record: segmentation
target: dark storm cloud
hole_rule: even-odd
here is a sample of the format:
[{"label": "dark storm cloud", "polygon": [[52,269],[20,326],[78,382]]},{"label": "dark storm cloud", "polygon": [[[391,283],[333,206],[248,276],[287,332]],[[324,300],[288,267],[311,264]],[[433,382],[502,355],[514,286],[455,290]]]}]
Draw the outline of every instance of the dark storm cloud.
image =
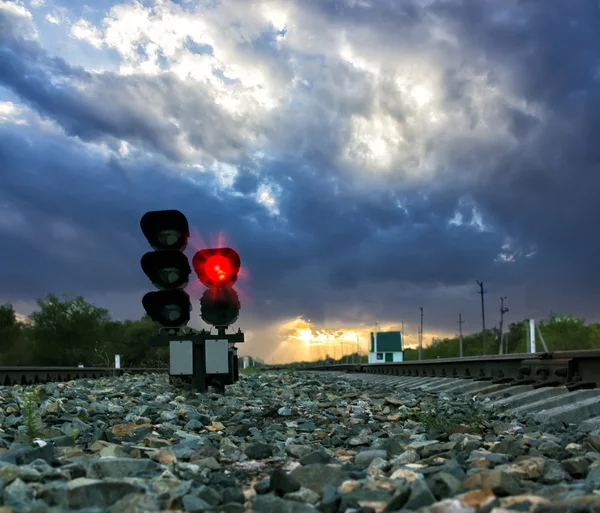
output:
[{"label": "dark storm cloud", "polygon": [[[333,315],[351,321],[376,308],[365,302],[360,313],[351,309],[368,287],[380,289],[378,315],[396,315],[399,309],[427,299],[436,286],[459,286],[482,278],[491,289],[512,288],[540,305],[560,304],[567,289],[586,299],[600,299],[599,245],[595,234],[600,205],[596,198],[600,179],[600,149],[593,135],[600,133],[599,33],[597,13],[585,2],[477,2],[433,2],[423,11],[416,2],[374,2],[370,9],[331,1],[310,4],[303,16],[320,16],[336,27],[345,26],[372,54],[382,53],[385,66],[394,68],[393,54],[413,51],[441,56],[443,109],[464,119],[465,126],[449,125],[446,131],[425,139],[426,153],[438,152],[443,158],[432,176],[412,176],[402,160],[388,174],[367,168],[355,175],[345,169],[340,156],[349,142],[350,115],[368,117],[381,106],[402,125],[404,138],[415,144],[425,127],[414,124],[415,108],[393,90],[384,68],[382,83],[358,69],[331,59],[326,67],[318,56],[302,56],[291,70],[288,53],[276,54],[268,37],[261,35],[259,53],[274,67],[278,54],[285,62],[277,72],[277,80],[288,81],[294,71],[306,78],[263,125],[232,117],[213,103],[208,90],[199,84],[190,85],[169,74],[153,76],[88,73],[46,53],[37,43],[24,40],[13,22],[0,14],[0,82],[42,115],[58,123],[70,137],[117,146],[118,139],[138,143],[156,154],[152,157],[119,158],[96,153],[64,137],[45,135],[32,128],[5,125],[0,134],[0,199],[23,216],[25,231],[14,234],[14,225],[0,223],[2,237],[15,237],[3,256],[8,265],[0,267],[0,279],[7,298],[25,298],[65,288],[85,292],[131,291],[147,289],[147,281],[138,268],[139,257],[147,249],[139,230],[139,218],[145,210],[179,207],[201,234],[223,230],[239,250],[251,276],[247,285],[255,318],[272,320],[304,314],[315,322]],[[183,169],[187,156],[183,141],[239,168],[232,191],[220,189],[213,175]],[[488,121],[473,90],[475,81],[507,91],[517,100],[494,99],[492,121],[505,127],[512,141],[461,137],[461,130],[483,131]],[[273,185],[280,217],[273,217],[250,197],[263,184]],[[259,134],[268,141],[269,158],[250,162],[247,136]],[[456,38],[455,48],[428,40],[432,19]],[[507,236],[518,259],[509,265],[495,261]],[[73,228],[79,248],[63,249],[69,237],[52,224],[55,220]],[[414,291],[412,297],[394,295],[392,284]],[[435,307],[457,300],[430,296]],[[474,208],[487,227],[482,231],[474,224]],[[448,222],[458,211],[465,222],[459,227]],[[34,253],[40,264],[24,272]],[[525,282],[534,284],[538,292],[518,288]],[[574,309],[581,303],[573,296]]]},{"label": "dark storm cloud", "polygon": [[516,140],[520,143],[517,151],[505,154],[485,175],[474,191],[474,197],[512,232],[538,246],[540,263],[546,267],[549,274],[559,272],[563,278],[576,280],[581,283],[581,292],[598,298],[597,287],[600,275],[594,262],[600,255],[600,246],[596,238],[592,236],[600,211],[596,198],[600,180],[600,149],[594,137],[600,128],[600,10],[595,2],[555,2],[544,9],[534,2],[525,2],[520,9],[501,22],[492,20],[493,10],[472,4],[448,4],[439,10],[454,21],[466,44],[473,46],[477,43],[489,59],[493,60],[500,79],[526,101],[548,113],[543,123],[532,117],[507,109],[506,116]]},{"label": "dark storm cloud", "polygon": [[[600,185],[600,148],[594,135],[600,133],[600,11],[595,2],[555,2],[429,2],[426,15],[439,19],[457,39],[462,58],[453,60],[445,71],[446,102],[471,113],[473,126],[479,121],[469,89],[470,79],[461,72],[465,62],[479,70],[489,83],[504,87],[541,114],[541,119],[508,106],[502,107],[497,121],[506,123],[515,140],[515,148],[509,151],[503,146],[455,146],[445,165],[476,171],[477,179],[465,183],[469,188],[456,187],[455,176],[438,176],[438,194],[430,194],[431,202],[419,203],[439,211],[442,202],[449,199],[452,208],[457,197],[467,193],[475,200],[483,217],[512,237],[514,246],[527,254],[532,247],[537,248],[535,264],[526,261],[516,274],[514,266],[506,266],[499,279],[534,280],[556,299],[561,288],[577,289],[577,297],[572,297],[574,303],[599,299],[600,271],[595,263],[600,255],[600,245],[593,235],[600,213],[597,192]],[[313,5],[328,15],[330,21],[362,27],[385,12],[388,24],[405,25],[419,31],[423,13],[408,15],[402,8],[394,9],[386,2],[373,8],[352,7],[342,2],[326,2]],[[486,269],[486,264],[473,266],[471,259],[464,259],[464,265],[482,275],[495,275],[496,267]],[[375,38],[379,41],[401,39],[403,32],[380,30]],[[458,276],[451,264],[444,282]],[[404,48],[411,47],[415,40],[403,38]],[[478,255],[489,265],[491,260],[485,252]],[[422,240],[418,247],[428,248],[431,241]],[[446,261],[447,248],[439,253]],[[437,274],[428,270],[427,277]],[[411,210],[416,216],[418,206]],[[415,280],[420,273],[416,267]]]},{"label": "dark storm cloud", "polygon": [[89,141],[116,143],[120,139],[144,145],[149,151],[157,151],[175,161],[187,160],[189,156],[184,149],[185,142],[203,151],[210,157],[220,159],[232,158],[245,146],[243,137],[254,131],[253,127],[244,128],[243,120],[230,117],[214,103],[208,90],[200,84],[190,88],[172,74],[150,77],[135,75],[125,77],[109,72],[96,74],[71,66],[61,58],[49,56],[36,41],[22,39],[20,26],[13,22],[13,18],[0,9],[0,84],[16,93],[43,116],[53,119],[70,135]]},{"label": "dark storm cloud", "polygon": [[[261,267],[268,266],[268,273],[278,279],[283,267],[277,261],[284,261],[293,268],[299,261],[287,253],[294,251],[294,239],[285,233],[265,235],[262,226],[269,226],[266,211],[252,200],[239,197],[221,201],[210,194],[215,184],[213,176],[198,174],[194,184],[177,174],[178,169],[159,159],[149,162],[121,162],[117,169],[113,162],[70,143],[59,136],[33,134],[29,129],[11,126],[0,129],[0,160],[3,164],[0,197],[6,206],[5,214],[17,213],[24,217],[24,223],[1,223],[0,230],[11,243],[4,252],[1,282],[10,286],[12,272],[26,261],[39,262],[30,268],[31,275],[26,283],[14,282],[9,293],[22,298],[62,286],[97,292],[130,291],[145,285],[146,280],[138,268],[139,258],[148,248],[139,229],[139,219],[146,210],[177,207],[185,212],[193,228],[204,238],[208,232],[223,230],[237,245],[260,275]],[[63,240],[52,231],[54,221],[61,221],[72,227],[75,236]],[[261,264],[261,258],[253,257],[253,246],[260,255],[264,247],[272,257]],[[72,254],[62,259],[62,251]]]}]

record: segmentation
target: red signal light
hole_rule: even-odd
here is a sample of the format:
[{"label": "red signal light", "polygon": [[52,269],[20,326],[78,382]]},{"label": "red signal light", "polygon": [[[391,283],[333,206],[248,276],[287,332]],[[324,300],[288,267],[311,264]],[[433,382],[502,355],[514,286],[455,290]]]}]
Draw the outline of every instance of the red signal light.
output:
[{"label": "red signal light", "polygon": [[204,265],[206,274],[208,279],[217,281],[222,282],[230,276],[231,272],[231,263],[225,256],[221,255],[215,255],[208,258]]},{"label": "red signal light", "polygon": [[240,258],[237,252],[230,248],[215,248],[197,251],[192,260],[193,267],[201,282],[208,287],[231,287],[237,280],[237,276],[239,272],[241,263]]}]

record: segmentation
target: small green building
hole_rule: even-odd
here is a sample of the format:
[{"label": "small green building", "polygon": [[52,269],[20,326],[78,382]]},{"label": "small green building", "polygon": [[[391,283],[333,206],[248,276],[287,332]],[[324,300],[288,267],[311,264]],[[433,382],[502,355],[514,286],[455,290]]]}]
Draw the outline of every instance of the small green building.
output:
[{"label": "small green building", "polygon": [[398,331],[390,331],[388,332],[370,332],[371,344],[368,359],[368,363],[397,362],[403,362],[402,333]]}]

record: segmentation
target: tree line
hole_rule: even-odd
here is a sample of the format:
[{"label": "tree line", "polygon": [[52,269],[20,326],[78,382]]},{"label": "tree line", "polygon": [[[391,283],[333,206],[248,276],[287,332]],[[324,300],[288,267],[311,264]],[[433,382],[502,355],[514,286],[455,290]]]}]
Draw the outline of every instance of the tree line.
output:
[{"label": "tree line", "polygon": [[[152,367],[168,365],[168,349],[149,346],[148,337],[156,333],[156,326],[146,314],[139,320],[116,321],[112,319],[107,309],[97,307],[87,302],[81,297],[70,298],[64,294],[61,298],[49,293],[46,298],[37,300],[38,309],[23,322],[19,320],[11,303],[0,305],[0,365],[5,366],[76,366],[81,363],[87,366],[114,366],[114,354],[121,355],[121,367]],[[584,319],[568,314],[551,313],[548,318],[538,323],[549,351],[584,349],[600,349],[600,323],[586,324]],[[459,356],[459,338],[459,336],[433,340],[422,352],[422,359],[450,358]],[[503,336],[508,353],[527,353],[527,321],[511,323]],[[463,335],[463,356],[479,356],[483,354],[482,341],[482,332]],[[486,330],[488,354],[499,354],[499,332],[497,328]],[[366,362],[367,356],[346,355],[337,362],[350,363],[359,361]],[[418,360],[418,349],[404,348],[404,360]],[[536,332],[537,352],[544,350]],[[314,365],[320,362],[300,362],[295,365]]]},{"label": "tree line", "polygon": [[139,320],[116,321],[112,319],[107,309],[97,307],[87,302],[81,297],[70,298],[65,295],[60,298],[53,294],[48,294],[46,298],[37,300],[38,309],[23,322],[19,320],[12,304],[8,303],[0,306],[0,366],[76,366],[81,363],[86,366],[114,366],[114,354],[121,354],[121,367],[145,367],[168,366],[168,349],[149,346],[148,337],[156,333],[156,326],[146,314]]},{"label": "tree line", "polygon": [[[600,324],[596,323],[586,324],[584,318],[577,317],[571,314],[563,314],[551,312],[546,320],[536,321],[549,352],[560,351],[594,349],[600,349]],[[527,333],[529,329],[529,322],[525,320],[509,324],[508,329],[503,336],[505,353],[527,353]],[[441,339],[433,339],[431,345],[422,348],[422,359],[459,357],[459,336]],[[463,335],[463,356],[483,356],[483,332]],[[487,349],[487,354],[499,354],[500,344],[500,330],[496,327],[486,331]],[[413,348],[404,350],[404,360],[418,360],[418,350]],[[536,352],[543,352],[544,349],[536,327]]]}]

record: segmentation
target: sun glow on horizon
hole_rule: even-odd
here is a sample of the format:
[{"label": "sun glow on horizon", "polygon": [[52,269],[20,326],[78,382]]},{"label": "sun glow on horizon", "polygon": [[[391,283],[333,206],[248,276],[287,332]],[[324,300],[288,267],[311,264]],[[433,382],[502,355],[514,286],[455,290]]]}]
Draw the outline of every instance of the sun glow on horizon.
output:
[{"label": "sun glow on horizon", "polygon": [[[347,355],[352,362],[352,355],[366,356],[370,348],[370,332],[401,331],[401,326],[397,323],[391,323],[379,322],[379,331],[373,326],[366,326],[332,329],[318,328],[307,319],[298,317],[281,323],[278,330],[279,343],[268,357],[268,361],[274,363],[283,363],[303,361],[315,361],[324,359],[328,357],[339,359]],[[416,349],[418,345],[418,336],[415,329],[406,325],[403,344],[404,349]],[[434,332],[425,332],[423,339],[424,348],[429,346],[434,339],[440,339],[456,336],[452,333]]]}]

